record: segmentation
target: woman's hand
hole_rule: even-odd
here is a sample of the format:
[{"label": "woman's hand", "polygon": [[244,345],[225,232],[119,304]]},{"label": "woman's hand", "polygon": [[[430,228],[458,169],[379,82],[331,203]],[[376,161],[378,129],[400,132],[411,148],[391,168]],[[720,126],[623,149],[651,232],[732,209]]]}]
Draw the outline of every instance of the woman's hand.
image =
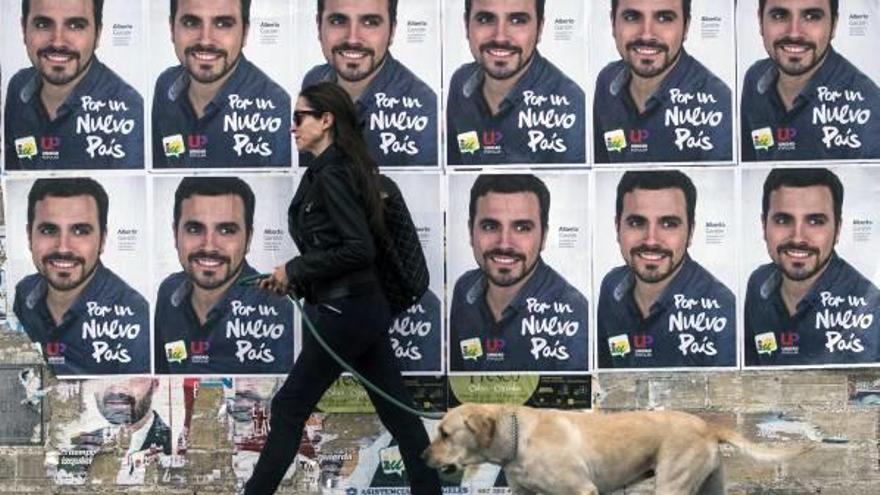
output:
[{"label": "woman's hand", "polygon": [[274,268],[273,272],[270,277],[261,280],[259,286],[261,289],[269,291],[281,296],[287,295],[289,291],[289,280],[286,273],[285,265],[282,264]]}]

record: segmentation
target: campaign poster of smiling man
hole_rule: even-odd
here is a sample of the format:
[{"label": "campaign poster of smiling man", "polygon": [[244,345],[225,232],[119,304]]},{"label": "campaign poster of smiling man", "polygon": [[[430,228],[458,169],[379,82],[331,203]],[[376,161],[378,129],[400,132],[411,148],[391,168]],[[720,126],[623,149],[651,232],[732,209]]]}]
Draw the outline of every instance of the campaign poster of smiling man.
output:
[{"label": "campaign poster of smiling man", "polygon": [[[279,0],[181,0],[153,3],[151,7],[152,30],[157,46],[162,47],[158,40],[170,39],[172,50],[156,49],[152,61],[153,68],[161,71],[155,81],[152,105],[152,167],[157,168],[236,168],[291,167],[290,119],[291,99],[284,87],[284,68],[290,65],[271,58],[291,46],[289,4]],[[271,59],[273,63],[257,65],[251,56]]]},{"label": "campaign poster of smiling man", "polygon": [[150,321],[149,304],[143,295],[148,284],[143,262],[147,257],[146,213],[142,207],[146,199],[146,180],[142,177],[118,178],[64,177],[60,178],[12,179],[7,181],[8,199],[20,207],[7,212],[9,223],[18,227],[7,231],[9,246],[9,276],[14,319],[10,318],[12,328],[24,331],[39,350],[49,369],[59,377],[150,373]]},{"label": "campaign poster of smiling man", "polygon": [[743,275],[748,277],[745,299],[745,324],[744,341],[745,365],[755,367],[804,366],[823,367],[876,365],[880,360],[880,292],[877,287],[876,238],[874,227],[878,221],[877,187],[878,171],[876,167],[844,168],[783,168],[748,170],[743,174],[743,230],[748,233],[745,240]]},{"label": "campaign poster of smiling man", "polygon": [[[439,2],[428,0],[306,0],[297,2],[297,29],[302,45],[298,62],[303,75],[297,82],[304,87],[324,81],[335,82],[347,92],[355,104],[365,141],[372,156],[381,167],[437,167],[439,163],[438,100],[440,85],[440,56],[425,56],[440,53],[440,19]],[[314,157],[305,153],[299,155],[300,166],[307,166]]]},{"label": "campaign poster of smiling man", "polygon": [[154,353],[156,373],[168,374],[285,374],[293,364],[294,348],[293,304],[287,299],[242,283],[246,278],[267,271],[292,255],[292,242],[287,233],[284,209],[276,199],[292,197],[292,179],[260,176],[244,179],[231,176],[189,176],[185,177],[159,177],[154,180],[155,214],[154,226],[157,260],[154,266],[158,288],[156,299]]},{"label": "campaign poster of smiling man", "polygon": [[446,122],[447,161],[450,165],[561,164],[586,166],[585,123],[586,37],[585,2],[568,0],[459,0],[445,3],[444,73],[447,77]]},{"label": "campaign poster of smiling man", "polygon": [[872,49],[880,44],[880,31],[868,28],[868,21],[877,15],[877,2],[872,0],[750,0],[739,2],[737,8],[740,46],[738,64],[741,81],[741,155],[743,161],[863,160],[880,158],[880,96],[880,63]]},{"label": "campaign poster of smiling man", "polygon": [[5,169],[9,171],[97,169],[144,169],[144,70],[130,61],[142,46],[145,17],[140,5],[120,0],[24,0],[20,2],[11,0],[4,3],[1,40],[4,75]]},{"label": "campaign poster of smiling man", "polygon": [[612,164],[640,162],[733,162],[733,108],[731,99],[734,74],[733,2],[724,0],[602,0],[590,3],[596,24],[591,39],[591,66],[597,75],[593,103],[593,145],[596,164]]},{"label": "campaign poster of smiling man", "polygon": [[469,201],[450,202],[449,231],[468,234],[452,236],[448,252],[448,271],[453,282],[450,286],[449,355],[449,372],[489,373],[502,372],[561,374],[585,374],[589,368],[589,328],[587,290],[589,283],[589,228],[587,202],[589,182],[587,174],[455,174],[450,177],[450,198],[469,198]]},{"label": "campaign poster of smiling man", "polygon": [[735,173],[730,169],[706,169],[696,170],[654,169],[597,173],[597,214],[596,259],[599,289],[596,344],[599,369],[688,368],[736,367],[737,362],[737,327],[735,289],[735,226],[733,189],[724,186],[733,182]]}]

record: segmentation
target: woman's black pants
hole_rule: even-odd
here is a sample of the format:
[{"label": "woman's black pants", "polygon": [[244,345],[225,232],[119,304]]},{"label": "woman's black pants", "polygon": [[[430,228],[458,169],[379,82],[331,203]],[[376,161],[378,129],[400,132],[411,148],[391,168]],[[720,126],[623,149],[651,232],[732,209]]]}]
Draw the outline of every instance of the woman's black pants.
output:
[{"label": "woman's black pants", "polygon": [[[245,487],[245,494],[262,495],[274,493],[294,459],[301,440],[304,424],[322,396],[343,370],[320,346],[308,330],[304,330],[302,351],[283,385],[274,396],[271,406],[270,432],[251,477]],[[312,305],[305,308],[321,335],[331,348],[367,379],[392,396],[407,404],[413,403],[404,385],[388,334],[390,319],[388,306],[382,294],[378,292],[326,301],[326,304]],[[429,441],[423,425],[418,418],[404,411],[367,389],[370,398],[382,423],[397,441],[410,483],[412,495],[441,495],[440,481],[437,472],[426,465],[421,456]]]}]

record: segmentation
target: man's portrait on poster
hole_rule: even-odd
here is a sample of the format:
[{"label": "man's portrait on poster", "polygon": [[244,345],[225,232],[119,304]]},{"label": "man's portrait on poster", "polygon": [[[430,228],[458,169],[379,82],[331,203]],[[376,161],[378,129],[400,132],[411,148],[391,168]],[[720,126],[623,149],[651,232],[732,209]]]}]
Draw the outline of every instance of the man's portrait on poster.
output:
[{"label": "man's portrait on poster", "polygon": [[4,111],[5,170],[129,169],[142,169],[144,165],[144,105],[142,96],[127,82],[99,60],[96,51],[100,46],[102,35],[105,31],[103,23],[104,0],[72,0],[63,2],[48,0],[21,0],[21,26],[26,51],[32,66],[19,71],[12,77],[6,90],[7,101]]},{"label": "man's portrait on poster", "polygon": [[549,225],[550,191],[540,178],[527,174],[484,174],[479,176],[471,187],[468,226],[473,257],[478,267],[461,274],[456,281],[452,297],[449,328],[450,371],[467,371],[586,372],[588,368],[588,306],[586,298],[559,273],[543,261],[541,254],[546,245]]},{"label": "man's portrait on poster", "polygon": [[107,242],[109,198],[103,186],[91,178],[43,178],[35,180],[27,196],[27,241],[36,273],[27,276],[16,283],[13,312],[32,341],[38,345],[50,369],[58,376],[129,374],[150,372],[150,354],[148,350],[150,340],[149,309],[146,299],[106,266],[101,259]]}]

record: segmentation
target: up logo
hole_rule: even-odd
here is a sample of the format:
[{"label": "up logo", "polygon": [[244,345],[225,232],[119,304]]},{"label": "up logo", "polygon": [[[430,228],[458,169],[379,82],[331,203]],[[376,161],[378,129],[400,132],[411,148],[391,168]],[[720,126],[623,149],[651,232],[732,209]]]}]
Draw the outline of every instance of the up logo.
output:
[{"label": "up logo", "polygon": [[64,354],[67,348],[66,344],[62,342],[47,342],[45,348],[46,355],[51,357],[60,356]]},{"label": "up logo", "polygon": [[187,136],[187,143],[188,147],[192,150],[205,149],[208,143],[208,139],[206,135],[196,134]]},{"label": "up logo", "polygon": [[56,151],[60,147],[61,143],[61,138],[56,136],[43,136],[40,140],[40,145],[41,149],[48,152]]},{"label": "up logo", "polygon": [[654,339],[652,335],[646,334],[634,334],[633,337],[633,346],[637,349],[648,349],[653,347]]},{"label": "up logo", "polygon": [[484,348],[487,353],[497,354],[503,352],[506,346],[506,340],[499,338],[485,338],[484,341]]},{"label": "up logo", "polygon": [[780,334],[779,339],[780,344],[784,347],[795,347],[799,341],[799,337],[798,333],[794,332],[784,332]]},{"label": "up logo", "polygon": [[482,133],[483,139],[482,141],[484,146],[499,146],[504,134],[494,130],[489,130]]},{"label": "up logo", "polygon": [[776,134],[777,142],[781,143],[794,141],[795,138],[798,134],[797,128],[787,127],[776,128]]},{"label": "up logo", "polygon": [[203,355],[207,354],[211,346],[209,341],[192,341],[189,345],[191,355]]},{"label": "up logo", "polygon": [[650,136],[650,132],[646,129],[631,129],[629,133],[630,142],[634,144],[638,144],[646,142]]}]

